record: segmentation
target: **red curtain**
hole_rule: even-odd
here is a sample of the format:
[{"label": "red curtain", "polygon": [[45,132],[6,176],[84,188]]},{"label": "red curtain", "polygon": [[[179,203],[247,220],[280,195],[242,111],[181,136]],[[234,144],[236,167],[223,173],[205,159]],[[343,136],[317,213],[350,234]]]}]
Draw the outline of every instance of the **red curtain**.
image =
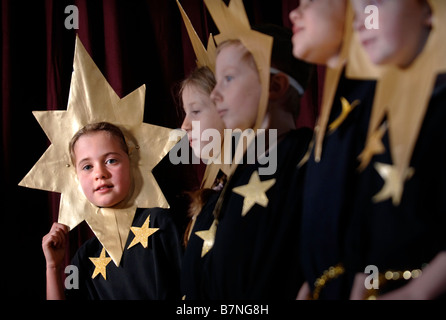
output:
[{"label": "red curtain", "polygon": [[[35,0],[29,1],[1,0],[1,132],[2,154],[1,162],[2,200],[1,220],[3,249],[1,287],[7,296],[45,299],[45,262],[41,248],[41,238],[48,232],[53,221],[57,220],[59,200],[60,195],[16,186],[44,152],[50,143],[32,114],[32,110],[66,110],[71,76],[76,32],[96,63],[118,95],[122,97],[146,83],[145,122],[172,128],[179,127],[182,121],[175,96],[176,84],[195,67],[195,57],[175,0]],[[198,187],[202,167],[182,166],[173,166],[165,159],[153,171],[171,206],[182,212],[186,205],[182,191]],[[299,0],[244,0],[250,23],[273,23],[290,27],[288,13],[297,6]],[[218,33],[202,0],[182,0],[182,4],[203,42],[206,43],[209,32]],[[317,91],[317,77],[314,88],[306,94],[302,115],[298,121],[299,126],[314,126],[319,98]],[[70,233],[70,250],[67,261],[79,246],[90,234],[84,224]],[[69,14],[64,12],[68,5],[75,5],[79,11],[79,29],[66,29],[64,23]],[[184,221],[184,214],[180,214],[177,218],[180,227]]]}]

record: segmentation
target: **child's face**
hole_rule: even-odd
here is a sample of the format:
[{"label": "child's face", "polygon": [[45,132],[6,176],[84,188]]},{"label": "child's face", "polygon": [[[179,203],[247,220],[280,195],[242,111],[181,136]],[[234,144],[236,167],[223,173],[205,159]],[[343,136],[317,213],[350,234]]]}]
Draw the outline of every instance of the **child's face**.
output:
[{"label": "child's face", "polygon": [[216,77],[217,83],[211,94],[211,99],[215,102],[218,112],[222,119],[227,129],[239,129],[243,130],[254,127],[256,120],[261,94],[261,85],[259,75],[252,58],[245,55],[250,53],[242,44],[230,44],[223,47],[217,56],[216,61]]},{"label": "child's face", "polygon": [[[191,147],[197,157],[201,157],[201,150],[210,142],[201,140],[203,131],[207,129],[215,129],[219,131],[222,138],[223,136],[224,124],[218,113],[216,108],[209,95],[195,85],[193,84],[188,84],[183,90],[182,95],[183,105],[186,115],[181,127],[182,129],[187,131],[188,136]],[[196,130],[192,131],[192,121],[199,121],[200,125],[200,130]],[[199,137],[195,135],[199,133]]]},{"label": "child's face", "polygon": [[343,38],[346,8],[346,0],[301,0],[299,7],[290,12],[289,16],[293,26],[293,35],[292,39],[293,47],[293,55],[297,58],[316,64],[327,65],[331,59],[335,58],[339,55],[342,44]]},{"label": "child's face", "polygon": [[[422,50],[429,35],[429,28],[431,16],[430,10],[426,1],[418,0],[407,0],[403,1],[387,0],[351,0],[355,11],[355,28],[359,35],[361,43],[365,49],[373,63],[380,65],[383,64],[391,64],[399,67],[404,68],[410,65]],[[367,5],[375,5],[379,10],[379,29],[367,29],[365,26],[365,20],[370,14],[364,13]]]},{"label": "child's face", "polygon": [[99,207],[112,207],[125,199],[130,189],[130,170],[129,157],[122,148],[117,138],[108,132],[103,131],[99,131],[82,135],[77,141],[74,147],[76,170],[81,186],[85,195],[90,202]]}]

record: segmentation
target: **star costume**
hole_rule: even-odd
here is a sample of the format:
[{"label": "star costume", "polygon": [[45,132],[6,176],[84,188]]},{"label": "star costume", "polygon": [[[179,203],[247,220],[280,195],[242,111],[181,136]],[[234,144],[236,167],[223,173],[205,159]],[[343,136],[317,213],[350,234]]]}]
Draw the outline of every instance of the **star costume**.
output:
[{"label": "star costume", "polygon": [[[298,129],[290,132],[272,148],[277,148],[277,171],[269,176],[260,176],[260,184],[264,184],[263,188],[250,188],[259,183],[256,178],[261,164],[240,164],[225,188],[227,193],[223,199],[214,245],[205,257],[204,265],[203,294],[202,298],[217,300],[222,299],[268,299],[291,300],[296,298],[298,290],[303,281],[299,256],[300,220],[301,216],[302,188],[304,170],[296,166],[307,151],[313,133],[308,129]],[[246,205],[246,198],[266,198],[267,202],[259,201]],[[252,191],[239,193],[241,188]]]},{"label": "star costume", "polygon": [[[179,241],[176,233],[163,218],[158,217],[159,223],[166,229],[157,237],[171,237],[172,245],[154,251],[150,259],[137,259],[137,253],[132,253],[124,269],[121,260],[124,251],[130,246],[130,251],[141,243],[143,248],[152,229],[147,228],[148,224],[132,226],[139,218],[134,219],[137,208],[147,208],[154,207],[169,208],[168,204],[152,173],[153,169],[177,142],[170,136],[183,136],[183,133],[171,135],[172,129],[152,125],[143,123],[145,92],[144,85],[122,99],[118,97],[87,52],[77,36],[76,38],[73,71],[67,110],[33,112],[35,116],[46,133],[52,144],[20,183],[21,186],[46,190],[61,193],[61,197],[58,222],[67,225],[71,230],[84,220],[88,223],[96,237],[87,243],[77,252],[76,259],[81,262],[79,272],[84,275],[91,270],[87,277],[94,277],[93,281],[112,281],[104,286],[113,288],[103,294],[100,288],[96,292],[89,286],[77,293],[85,294],[85,298],[102,298],[106,299],[121,298],[154,298],[173,297],[172,289],[159,287],[170,282],[169,278],[178,280],[179,266],[178,255]],[[108,122],[116,125],[122,130],[128,147],[131,172],[131,186],[127,197],[114,207],[106,208],[97,207],[88,201],[83,192],[71,160],[68,146],[73,136],[86,125],[99,122]],[[132,293],[126,291],[126,277],[136,281],[126,270],[132,271],[140,267],[142,273],[138,273],[142,287],[146,279],[150,283],[158,283],[157,289],[149,294],[140,289]],[[174,264],[169,267],[162,265],[170,274],[151,272],[158,262],[158,253]],[[109,273],[111,265],[120,270],[122,276],[116,277]],[[128,243],[129,233],[135,234],[134,242]]]},{"label": "star costume", "polygon": [[180,300],[180,273],[182,250],[177,230],[168,210],[159,208],[151,209],[138,209],[133,222],[132,230],[157,229],[153,234],[145,233],[145,234],[130,232],[121,260],[119,267],[112,263],[98,267],[96,262],[89,261],[105,254],[104,249],[97,238],[92,238],[82,245],[72,259],[71,264],[78,267],[79,273],[79,289],[65,289],[67,299],[80,300],[137,300],[141,299],[150,300]]},{"label": "star costume", "polygon": [[[363,81],[346,79],[344,72],[340,78],[328,124],[336,123],[344,108],[345,101],[351,102],[358,101],[356,107],[352,109],[335,130],[325,135],[320,162],[315,161],[313,148],[307,163],[303,200],[302,239],[301,245],[302,261],[306,279],[313,292],[316,279],[322,276],[325,271],[343,261],[344,254],[342,244],[344,240],[344,221],[349,217],[351,210],[351,201],[355,196],[359,162],[357,158],[363,149],[367,133],[367,127],[375,89],[375,81]],[[346,298],[348,294],[348,285],[342,275],[335,279],[328,281],[320,293],[319,299]]]}]

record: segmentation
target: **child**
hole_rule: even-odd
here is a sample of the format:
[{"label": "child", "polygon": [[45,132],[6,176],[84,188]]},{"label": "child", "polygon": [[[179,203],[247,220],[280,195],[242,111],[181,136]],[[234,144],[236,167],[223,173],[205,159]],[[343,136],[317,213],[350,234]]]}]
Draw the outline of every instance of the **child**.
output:
[{"label": "child", "polygon": [[[162,209],[150,209],[136,211],[131,230],[134,236],[129,235],[119,267],[110,262],[111,258],[107,257],[105,250],[95,236],[82,245],[72,259],[72,263],[79,271],[79,288],[64,291],[60,274],[67,244],[68,228],[61,223],[54,223],[49,233],[43,237],[42,245],[47,265],[47,299],[172,299],[179,298],[179,272],[181,257],[181,247],[175,226],[168,213]],[[74,135],[69,146],[73,164],[83,192],[88,200],[94,205],[100,208],[118,208],[132,193],[132,181],[128,148],[122,131],[116,126],[106,122],[88,124]]]},{"label": "child", "polygon": [[[376,4],[379,11],[379,30],[367,30],[362,23],[366,1],[353,0],[357,20],[355,26],[362,44],[372,61],[381,66],[388,66],[393,72],[385,73],[380,82],[397,79],[388,93],[390,97],[402,91],[410,98],[422,94],[421,89],[430,76],[436,82],[426,105],[405,103],[403,109],[395,112],[399,105],[393,101],[387,105],[387,113],[378,125],[385,122],[388,129],[382,136],[383,153],[375,154],[361,176],[350,234],[350,241],[356,244],[351,253],[352,259],[356,264],[358,274],[352,292],[352,299],[374,298],[385,299],[431,299],[444,298],[446,290],[446,251],[444,231],[446,223],[444,196],[445,188],[444,152],[446,145],[444,125],[446,118],[444,107],[446,99],[446,76],[431,68],[439,64],[437,57],[444,30],[439,27],[445,13],[443,1],[412,0],[402,1],[383,1]],[[411,175],[404,181],[399,202],[382,196],[387,177],[379,168],[395,168],[400,158],[393,147],[404,148],[412,141],[396,144],[401,135],[399,130],[406,128],[412,133],[416,126],[407,121],[401,121],[427,106],[425,115],[415,117],[421,124],[410,159]],[[379,270],[379,289],[366,291],[364,270],[370,264]]]},{"label": "child", "polygon": [[[303,202],[301,252],[302,264],[305,275],[305,282],[298,295],[297,299],[348,299],[353,276],[347,276],[348,264],[345,260],[344,237],[346,222],[351,212],[351,199],[355,197],[355,182],[357,178],[358,156],[363,149],[375,84],[371,81],[360,81],[347,79],[344,74],[343,47],[348,45],[346,38],[348,23],[348,2],[344,0],[320,0],[314,1],[302,0],[298,8],[290,12],[290,19],[293,24],[293,54],[298,58],[329,67],[327,73],[339,72],[339,81],[327,77],[324,90],[326,96],[332,88],[334,98],[330,100],[324,97],[327,104],[323,106],[316,130],[316,134],[323,135],[322,152],[320,156],[316,152],[317,140],[311,149],[311,153],[307,163]],[[323,116],[327,116],[327,131],[323,127]]]},{"label": "child", "polygon": [[[202,274],[202,239],[196,236],[196,232],[209,229],[214,221],[212,210],[207,209],[214,207],[219,194],[226,180],[226,174],[220,168],[229,168],[224,163],[212,169],[219,169],[220,175],[211,185],[209,181],[203,181],[202,188],[189,193],[191,200],[189,211],[190,222],[185,232],[184,241],[186,248],[183,259],[181,274],[181,287],[182,295],[189,299],[196,299],[198,290],[197,285]],[[187,132],[191,146],[196,156],[201,157],[203,148],[207,145],[208,141],[201,140],[203,131],[207,129],[216,129],[220,134],[221,140],[223,146],[224,124],[219,115],[215,105],[210,99],[210,95],[216,83],[214,75],[208,67],[198,67],[186,78],[182,81],[179,92],[184,110],[186,114],[181,128]],[[200,127],[199,136],[194,137],[192,131],[192,121],[198,121]],[[222,154],[217,154],[213,157],[222,156]]]},{"label": "child", "polygon": [[[300,223],[298,209],[301,199],[300,194],[302,171],[295,168],[306,151],[312,133],[307,129],[295,130],[295,118],[298,113],[300,97],[307,84],[311,66],[291,57],[291,34],[286,29],[271,25],[257,27],[256,30],[274,37],[271,65],[269,101],[262,127],[277,130],[277,142],[266,146],[266,155],[277,153],[277,166],[275,172],[269,175],[259,175],[259,169],[265,166],[260,155],[256,159],[255,163],[247,163],[246,156],[231,176],[225,186],[214,210],[215,220],[214,232],[215,240],[212,247],[204,256],[204,272],[200,298],[215,299],[293,299],[302,280],[296,245],[290,250],[290,243],[298,243]],[[219,45],[216,63],[216,74],[217,84],[211,95],[227,128],[244,130],[254,128],[258,117],[261,88],[258,67],[252,55],[239,40],[229,40]]]}]

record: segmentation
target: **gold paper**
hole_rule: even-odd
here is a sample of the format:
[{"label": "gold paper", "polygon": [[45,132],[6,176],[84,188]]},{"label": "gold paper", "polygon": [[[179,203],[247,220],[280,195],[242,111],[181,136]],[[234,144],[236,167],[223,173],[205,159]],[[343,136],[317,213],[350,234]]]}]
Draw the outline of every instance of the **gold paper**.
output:
[{"label": "gold paper", "polygon": [[320,114],[315,127],[315,140],[314,149],[315,161],[318,162],[321,160],[323,142],[326,132],[330,114],[341,74],[346,62],[347,57],[352,34],[354,15],[353,9],[349,1],[347,1],[346,15],[343,40],[342,46],[340,51],[337,65],[330,67],[327,66],[325,75]]},{"label": "gold paper", "polygon": [[111,258],[106,256],[105,248],[103,248],[101,252],[100,257],[96,258],[90,257],[91,262],[95,265],[95,269],[93,273],[92,278],[93,279],[100,273],[103,277],[105,281],[106,279],[106,267],[109,263],[111,260]]},{"label": "gold paper", "polygon": [[215,219],[212,224],[210,228],[211,229],[200,231],[195,232],[196,235],[202,239],[203,239],[203,243],[202,248],[201,257],[204,257],[212,248],[214,244],[215,237],[217,228],[218,220]]},{"label": "gold paper", "polygon": [[244,197],[242,213],[243,218],[256,203],[264,207],[267,207],[269,200],[266,195],[266,191],[267,191],[275,184],[276,180],[274,179],[263,181],[260,180],[258,172],[254,171],[250,178],[249,183],[246,185],[236,187],[232,189],[233,192],[238,194]]},{"label": "gold paper", "polygon": [[[368,135],[365,150],[373,150],[368,145],[376,143],[376,133],[386,115],[388,124],[390,151],[397,175],[400,179],[406,178],[413,152],[434,87],[437,75],[446,71],[446,43],[443,38],[446,31],[446,0],[427,0],[432,8],[433,24],[429,38],[423,50],[413,63],[407,69],[402,69],[392,66],[383,66],[379,71],[378,76],[357,64],[353,66],[353,59],[349,59],[347,77],[362,79],[369,79],[374,77],[378,80],[368,131]],[[359,51],[360,44],[356,36],[352,46],[352,52]],[[371,156],[361,158],[361,168],[365,168],[369,163]],[[399,202],[397,196],[393,201],[396,206]],[[384,197],[378,198],[385,201]],[[361,58],[362,62],[366,58]],[[393,191],[398,194],[398,190]]]},{"label": "gold paper", "polygon": [[[21,186],[61,193],[58,221],[72,229],[85,220],[118,267],[137,206],[144,208],[157,207],[169,208],[168,204],[151,171],[177,142],[169,141],[170,129],[143,123],[145,89],[144,85],[123,98],[119,98],[95,64],[77,37],[68,106],[66,111],[37,111],[33,113],[52,144],[19,184]],[[69,142],[75,133],[87,124],[101,121],[110,122],[120,127],[124,132],[130,152],[130,162],[132,170],[133,190],[127,199],[113,208],[98,208],[89,202],[84,195],[71,162],[68,148]]]},{"label": "gold paper", "polygon": [[212,34],[209,35],[208,44],[207,49],[205,49],[190,20],[180,3],[179,0],[177,0],[177,4],[179,8],[189,36],[191,42],[197,59],[197,66],[200,67],[206,66],[210,69],[215,73],[216,48]]},{"label": "gold paper", "polygon": [[141,227],[131,227],[131,230],[135,236],[131,243],[129,244],[128,249],[139,243],[145,248],[147,248],[148,244],[148,238],[157,231],[160,229],[158,228],[151,228],[149,227],[150,221],[150,215],[149,215]]},{"label": "gold paper", "polygon": [[[259,73],[262,88],[256,122],[254,126],[253,134],[247,136],[248,145],[252,142],[255,136],[255,131],[262,127],[267,108],[269,97],[270,66],[273,41],[272,37],[262,33],[252,30],[244,8],[242,0],[231,0],[228,7],[222,0],[204,0],[207,7],[220,33],[214,37],[217,44],[218,45],[227,40],[240,40],[242,43],[253,56]],[[231,165],[231,170],[235,171],[236,165]],[[234,159],[234,163],[239,163],[241,159]],[[238,144],[242,149],[244,144]],[[235,153],[242,155],[244,152]]]}]

